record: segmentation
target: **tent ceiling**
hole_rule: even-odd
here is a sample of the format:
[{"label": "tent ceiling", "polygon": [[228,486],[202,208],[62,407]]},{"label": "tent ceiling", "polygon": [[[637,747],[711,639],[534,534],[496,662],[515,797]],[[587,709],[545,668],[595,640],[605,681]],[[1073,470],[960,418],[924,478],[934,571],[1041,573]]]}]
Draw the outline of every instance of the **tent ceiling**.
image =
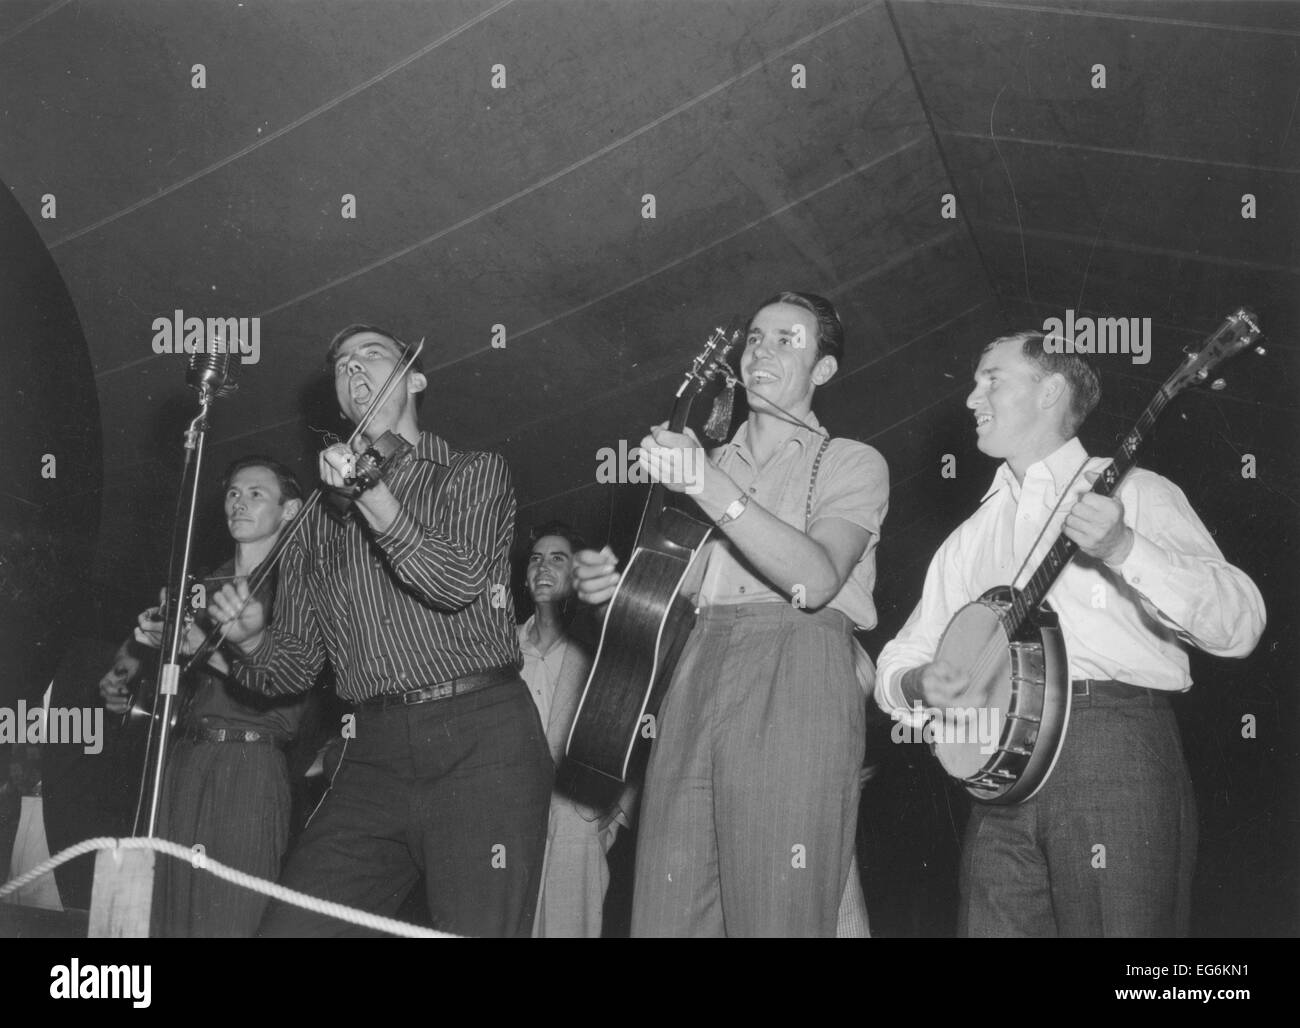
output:
[{"label": "tent ceiling", "polygon": [[[963,400],[974,349],[993,335],[1064,311],[1153,318],[1157,337],[1150,366],[1112,357],[1093,441],[1109,444],[1172,366],[1178,346],[1201,337],[1239,303],[1259,308],[1276,350],[1265,372],[1243,371],[1235,393],[1188,403],[1193,427],[1156,452],[1171,472],[1205,465],[1205,432],[1231,441],[1262,428],[1261,448],[1295,422],[1297,81],[1300,16],[1294,6],[1245,3],[908,3],[754,0],[407,2],[283,4],[9,2],[0,7],[0,177],[24,206],[64,274],[86,332],[102,404],[106,490],[95,586],[110,609],[133,609],[161,572],[184,414],[183,359],[151,353],[152,319],[172,313],[260,316],[262,356],[216,413],[210,467],[249,450],[276,452],[306,471],[321,429],[340,429],[315,374],[325,341],[342,324],[365,319],[429,341],[432,384],[423,419],[458,444],[501,449],[515,473],[524,522],[563,513],[600,538],[610,510],[593,478],[597,451],[666,416],[675,380],[712,325],[781,287],[820,290],[840,304],[851,342],[844,369],[821,406],[835,432],[871,441],[890,459],[895,485],[890,556],[899,572],[922,562],[988,473],[974,458]],[[973,457],[957,486],[938,479],[939,456]],[[911,603],[916,590],[882,583],[887,604]],[[940,217],[945,192],[959,197],[958,219]],[[1242,193],[1256,195],[1258,218],[1241,219]],[[57,197],[57,219],[39,217],[44,194]],[[1090,86],[1093,64],[1107,66],[1106,89]],[[356,197],[356,219],[340,216],[344,193]],[[206,89],[191,88],[193,65],[205,65]],[[807,88],[792,89],[793,64],[806,68]],[[490,346],[495,324],[508,330],[505,349]],[[493,65],[505,66],[506,89],[492,88]],[[646,193],[655,195],[655,219],[641,217]]]}]

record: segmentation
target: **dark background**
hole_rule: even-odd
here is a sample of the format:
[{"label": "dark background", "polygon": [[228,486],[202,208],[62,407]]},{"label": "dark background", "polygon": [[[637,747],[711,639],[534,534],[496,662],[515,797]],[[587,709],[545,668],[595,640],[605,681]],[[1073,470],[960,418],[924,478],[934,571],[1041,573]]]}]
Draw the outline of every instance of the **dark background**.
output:
[{"label": "dark background", "polygon": [[[1065,314],[1152,318],[1152,362],[1100,356],[1103,403],[1082,434],[1090,450],[1108,453],[1181,356],[1240,304],[1259,312],[1270,354],[1229,365],[1227,391],[1186,395],[1158,426],[1141,462],[1180,483],[1227,555],[1261,586],[1271,623],[1255,655],[1239,662],[1192,657],[1197,688],[1176,702],[1203,819],[1194,926],[1200,934],[1291,935],[1300,928],[1297,750],[1297,206],[1300,7],[1294,3],[1130,2],[590,2],[51,3],[11,0],[0,6],[0,174],[4,197],[3,597],[5,700],[41,691],[73,635],[120,640],[163,578],[183,425],[193,409],[180,357],[152,354],[152,319],[163,315],[260,316],[262,356],[215,412],[208,475],[244,452],[272,452],[310,475],[322,430],[340,430],[316,373],[328,336],[349,321],[375,321],[428,343],[431,387],[422,420],[458,445],[504,452],[516,477],[520,528],[557,515],[626,553],[641,509],[638,489],[595,484],[596,453],[666,417],[680,373],[712,327],[783,287],[823,292],[839,306],[850,341],[840,374],[818,401],[824,424],[878,448],[890,462],[893,488],[880,554],[879,627],[864,640],[874,654],[908,615],[932,551],[982,496],[994,466],[975,451],[966,397],[974,355],[993,336]],[[877,934],[943,934],[952,928],[953,863],[965,804],[922,749],[889,745],[887,723],[871,734],[880,770],[865,792],[861,853]],[[44,452],[57,454],[57,479],[39,477]],[[356,196],[357,218],[340,217],[342,194]],[[490,348],[493,324],[508,329],[506,348]],[[1257,717],[1257,739],[1242,739],[1243,715]],[[957,478],[940,477],[943,455],[956,456]],[[804,65],[807,88],[791,88],[793,64]],[[1257,217],[1241,218],[1244,193],[1256,197]],[[642,218],[643,194],[655,194],[656,218]],[[41,218],[44,195],[56,197],[57,218]],[[1257,477],[1242,478],[1244,454],[1256,457]],[[507,88],[490,86],[496,64],[505,65]],[[948,192],[959,216],[940,216]],[[200,62],[207,88],[190,86]]]}]

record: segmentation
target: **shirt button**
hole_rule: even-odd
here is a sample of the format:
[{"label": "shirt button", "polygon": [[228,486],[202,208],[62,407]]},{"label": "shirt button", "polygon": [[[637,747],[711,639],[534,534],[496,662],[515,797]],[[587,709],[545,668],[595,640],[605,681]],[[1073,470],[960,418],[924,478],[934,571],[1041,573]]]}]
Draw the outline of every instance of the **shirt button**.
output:
[{"label": "shirt button", "polygon": [[742,594],[746,592],[746,587],[742,585],[740,585],[738,591]]},{"label": "shirt button", "polygon": [[752,486],[751,486],[748,491],[751,495],[756,493],[756,487]]}]

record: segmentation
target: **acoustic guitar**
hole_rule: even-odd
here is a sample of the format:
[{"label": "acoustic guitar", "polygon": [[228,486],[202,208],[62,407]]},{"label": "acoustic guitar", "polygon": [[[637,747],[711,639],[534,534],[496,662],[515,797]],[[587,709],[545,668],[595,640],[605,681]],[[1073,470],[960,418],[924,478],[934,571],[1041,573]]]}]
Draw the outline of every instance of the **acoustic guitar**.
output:
[{"label": "acoustic guitar", "polygon": [[[607,609],[592,667],[574,718],[559,779],[572,791],[589,793],[595,788],[626,782],[633,764],[634,753],[650,716],[654,716],[694,621],[694,607],[680,592],[683,581],[714,526],[689,499],[656,483],[651,488],[633,550]],[[692,362],[677,393],[668,429],[681,433],[687,424],[694,404],[707,387],[729,379],[728,359],[742,340],[742,331],[717,328]]]},{"label": "acoustic guitar", "polygon": [[[1063,535],[1058,537],[1023,589],[996,587],[957,611],[940,641],[936,656],[966,673],[975,696],[987,689],[987,704],[949,709],[940,715],[949,721],[932,746],[947,773],[961,782],[972,798],[994,804],[1014,804],[1028,799],[1045,784],[1055,764],[1069,724],[1071,693],[1068,660],[1057,617],[1045,602],[1048,591],[1078,550],[1078,545]],[[1112,495],[1134,462],[1135,454],[1163,410],[1183,389],[1207,382],[1212,369],[1254,343],[1261,333],[1255,314],[1243,307],[1230,315],[1199,349],[1188,348],[1186,360],[1164,383],[1090,490],[1103,498]],[[992,724],[997,745],[989,754],[979,738],[991,734],[972,731],[974,724]]]}]

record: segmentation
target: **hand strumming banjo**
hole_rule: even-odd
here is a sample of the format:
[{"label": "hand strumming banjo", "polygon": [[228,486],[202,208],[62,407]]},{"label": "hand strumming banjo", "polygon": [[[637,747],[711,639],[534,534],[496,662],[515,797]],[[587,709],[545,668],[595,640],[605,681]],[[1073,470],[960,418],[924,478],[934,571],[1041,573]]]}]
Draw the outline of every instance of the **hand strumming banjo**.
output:
[{"label": "hand strumming banjo", "polygon": [[[995,726],[997,744],[991,753],[982,752],[981,742],[972,731],[945,733],[964,737],[964,742],[934,742],[934,751],[944,769],[976,799],[995,804],[1022,803],[1044,785],[1055,764],[1069,723],[1071,692],[1068,660],[1057,617],[1045,603],[1046,595],[1079,547],[1061,534],[1022,590],[1006,586],[993,588],[957,611],[941,638],[936,657],[966,672],[972,693],[989,697],[983,706],[960,709]],[[1187,358],[1158,391],[1091,490],[1102,497],[1111,496],[1133,464],[1135,453],[1167,404],[1187,387],[1207,382],[1211,369],[1254,343],[1261,333],[1254,314],[1243,307],[1228,317],[1197,351],[1189,348]]]}]

